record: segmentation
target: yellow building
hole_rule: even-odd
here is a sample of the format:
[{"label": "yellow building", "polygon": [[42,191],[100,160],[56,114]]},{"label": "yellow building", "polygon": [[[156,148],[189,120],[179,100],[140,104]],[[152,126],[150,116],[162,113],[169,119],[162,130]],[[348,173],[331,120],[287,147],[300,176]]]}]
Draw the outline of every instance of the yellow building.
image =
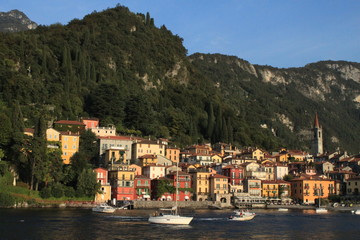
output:
[{"label": "yellow building", "polygon": [[64,164],[70,164],[70,159],[79,149],[79,140],[80,138],[78,134],[69,132],[59,132],[61,133],[60,142],[61,140],[62,159]]},{"label": "yellow building", "polygon": [[150,154],[157,155],[165,156],[165,146],[167,145],[162,144],[158,141],[153,141],[147,140],[141,139],[143,140],[138,140],[137,142],[133,143],[132,148],[132,160],[135,161],[140,157],[144,155]]},{"label": "yellow building", "polygon": [[199,171],[191,173],[192,177],[192,181],[193,185],[192,185],[194,192],[194,200],[197,201],[204,201],[208,199],[209,198],[210,188],[210,182],[209,178],[211,174],[210,172],[206,171]]},{"label": "yellow building", "polygon": [[279,196],[279,184],[275,181],[268,181],[264,180],[266,181],[262,181],[262,197],[267,198],[278,198]]},{"label": "yellow building", "polygon": [[334,180],[325,179],[315,176],[301,176],[301,177],[291,180],[291,190],[292,194],[291,195],[294,199],[299,201],[300,203],[311,204],[315,204],[315,199],[322,198],[327,198],[331,195],[336,193],[335,184]]},{"label": "yellow building", "polygon": [[166,158],[170,159],[173,163],[179,162],[180,156],[180,149],[176,148],[167,147],[166,150]]},{"label": "yellow building", "polygon": [[130,161],[127,159],[126,154],[126,149],[123,147],[116,147],[112,146],[105,150],[105,152],[104,161],[106,165],[109,164],[128,164]]},{"label": "yellow building", "polygon": [[56,130],[52,128],[48,128],[46,131],[46,136],[48,144],[47,143],[47,148],[50,149],[59,149],[61,146],[61,133]]},{"label": "yellow building", "polygon": [[219,155],[216,154],[211,156],[211,161],[214,163],[222,163],[222,157]]},{"label": "yellow building", "polygon": [[285,163],[283,162],[288,162],[288,154],[286,153],[281,153],[275,156],[276,158],[276,162]]},{"label": "yellow building", "polygon": [[223,195],[228,193],[228,177],[226,176],[221,175],[217,174],[213,174],[209,176],[210,182],[210,194],[211,200],[215,201],[219,201],[220,199]]},{"label": "yellow building", "polygon": [[118,165],[117,167],[113,166],[109,172],[109,178],[110,184],[112,188],[112,199],[123,200],[134,200],[135,198],[135,193],[134,182],[136,169],[131,167],[127,165]]},{"label": "yellow building", "polygon": [[145,166],[154,165],[154,164],[156,165],[158,161],[158,159],[156,155],[146,154],[148,155],[144,155],[140,157],[139,158],[139,162],[140,166]]},{"label": "yellow building", "polygon": [[264,152],[259,149],[254,149],[256,150],[252,151],[252,158],[255,159],[260,160],[264,159]]}]

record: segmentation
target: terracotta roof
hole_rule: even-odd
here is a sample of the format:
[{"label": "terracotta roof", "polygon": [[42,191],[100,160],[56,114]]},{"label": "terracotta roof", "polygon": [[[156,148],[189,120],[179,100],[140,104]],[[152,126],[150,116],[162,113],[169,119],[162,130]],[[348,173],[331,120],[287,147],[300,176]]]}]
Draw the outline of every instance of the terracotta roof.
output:
[{"label": "terracotta roof", "polygon": [[60,124],[75,125],[80,125],[85,126],[85,124],[81,122],[77,121],[65,120],[60,120],[54,123],[56,124]]},{"label": "terracotta roof", "polygon": [[289,184],[291,183],[283,180],[263,180],[262,183],[277,184]]},{"label": "terracotta roof", "polygon": [[79,136],[81,135],[77,132],[65,131],[64,132],[60,132],[61,135],[74,136]]},{"label": "terracotta roof", "polygon": [[94,168],[93,170],[101,169],[102,170],[108,171],[109,170],[102,167],[97,167],[99,168]]},{"label": "terracotta roof", "polygon": [[24,132],[33,133],[34,133],[34,129],[32,128],[26,128],[25,127]]},{"label": "terracotta roof", "polygon": [[132,140],[132,137],[128,136],[100,136],[96,138],[101,139],[117,140]]},{"label": "terracotta roof", "polygon": [[[189,173],[181,171],[180,172],[179,170],[178,175],[191,175]],[[176,171],[172,171],[172,172],[167,175],[176,175]]]},{"label": "terracotta roof", "polygon": [[155,155],[151,154],[147,154],[140,156],[139,159],[147,158],[156,159],[157,157]]},{"label": "terracotta roof", "polygon": [[222,175],[218,174],[215,174],[210,176],[212,178],[229,178],[229,177]]}]

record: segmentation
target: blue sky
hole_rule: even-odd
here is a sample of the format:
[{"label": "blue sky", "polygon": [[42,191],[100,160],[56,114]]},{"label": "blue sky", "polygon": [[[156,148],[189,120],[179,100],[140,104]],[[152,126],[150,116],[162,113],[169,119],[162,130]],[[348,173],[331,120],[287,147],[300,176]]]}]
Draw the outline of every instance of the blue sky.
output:
[{"label": "blue sky", "polygon": [[39,24],[48,25],[55,23],[60,23],[65,25],[74,18],[82,19],[86,15],[92,12],[114,7],[118,4],[128,7],[132,12],[139,13],[149,12],[154,19],[157,26],[165,25],[171,31],[184,39],[184,45],[190,54],[197,52],[206,53],[218,53],[237,56],[254,64],[267,65],[284,68],[291,67],[301,67],[309,63],[324,60],[342,60],[360,62],[360,1],[356,0],[219,0],[121,0],[114,1],[106,0],[8,0],[0,2],[0,12],[4,12],[17,9],[23,12],[32,20]]}]

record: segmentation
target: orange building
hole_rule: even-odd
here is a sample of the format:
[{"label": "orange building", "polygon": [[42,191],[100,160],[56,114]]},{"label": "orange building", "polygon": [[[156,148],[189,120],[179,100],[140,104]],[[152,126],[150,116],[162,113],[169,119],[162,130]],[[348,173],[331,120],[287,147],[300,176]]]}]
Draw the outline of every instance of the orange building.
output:
[{"label": "orange building", "polygon": [[83,118],[82,120],[82,124],[83,122],[86,126],[85,127],[85,129],[96,128],[99,126],[99,119],[97,118]]},{"label": "orange building", "polygon": [[166,149],[166,158],[170,159],[173,163],[179,162],[180,156],[180,149],[176,148],[168,147]]},{"label": "orange building", "polygon": [[323,179],[317,176],[307,176],[305,175],[298,178],[291,180],[291,195],[293,199],[306,204],[315,204],[315,199],[322,198],[327,198],[331,195],[336,194],[335,184],[334,180],[327,179]]},{"label": "orange building", "polygon": [[79,134],[74,133],[70,132],[61,132],[61,146],[62,154],[61,158],[62,158],[64,164],[70,164],[70,159],[79,149],[79,138],[80,140]]}]

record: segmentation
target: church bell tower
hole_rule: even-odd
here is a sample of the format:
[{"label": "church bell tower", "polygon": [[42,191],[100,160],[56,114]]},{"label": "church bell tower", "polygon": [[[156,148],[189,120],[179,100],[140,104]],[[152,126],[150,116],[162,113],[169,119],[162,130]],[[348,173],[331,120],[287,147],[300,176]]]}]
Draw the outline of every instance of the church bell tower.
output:
[{"label": "church bell tower", "polygon": [[315,116],[313,131],[314,135],[312,146],[312,154],[315,156],[320,155],[324,153],[323,148],[323,136],[322,127],[319,123],[318,116],[317,112]]}]

